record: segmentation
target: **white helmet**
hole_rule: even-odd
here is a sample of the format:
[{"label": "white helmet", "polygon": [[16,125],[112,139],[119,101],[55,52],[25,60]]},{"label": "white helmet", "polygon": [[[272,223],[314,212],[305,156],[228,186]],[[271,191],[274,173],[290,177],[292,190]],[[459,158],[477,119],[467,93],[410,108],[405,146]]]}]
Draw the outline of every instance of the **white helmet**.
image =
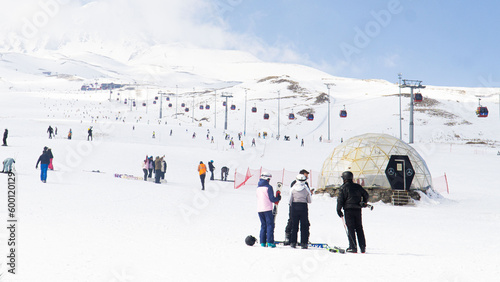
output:
[{"label": "white helmet", "polygon": [[271,173],[267,172],[262,172],[261,177],[259,178],[264,179],[265,179],[269,180],[272,176]]},{"label": "white helmet", "polygon": [[302,174],[298,174],[296,177],[296,180],[303,182],[301,181],[306,181],[307,179],[307,177],[306,176]]}]

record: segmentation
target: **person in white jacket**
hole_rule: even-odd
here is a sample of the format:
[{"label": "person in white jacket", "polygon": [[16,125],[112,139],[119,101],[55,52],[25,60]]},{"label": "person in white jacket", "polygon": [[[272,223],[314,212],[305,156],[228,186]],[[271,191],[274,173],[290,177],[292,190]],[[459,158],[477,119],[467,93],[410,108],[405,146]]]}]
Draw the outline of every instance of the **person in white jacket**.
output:
[{"label": "person in white jacket", "polygon": [[300,223],[301,237],[301,248],[306,249],[308,248],[309,229],[308,210],[308,204],[311,203],[311,193],[306,183],[307,178],[304,174],[300,174],[296,176],[297,182],[292,186],[290,199],[289,203],[291,208],[292,228],[290,241],[290,245],[292,248],[296,248],[299,225]]}]

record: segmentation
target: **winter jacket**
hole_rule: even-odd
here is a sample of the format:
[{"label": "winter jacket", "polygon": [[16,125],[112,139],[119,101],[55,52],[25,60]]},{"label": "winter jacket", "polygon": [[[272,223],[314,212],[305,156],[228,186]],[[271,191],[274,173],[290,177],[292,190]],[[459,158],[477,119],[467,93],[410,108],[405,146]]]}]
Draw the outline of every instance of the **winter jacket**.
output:
[{"label": "winter jacket", "polygon": [[213,162],[209,162],[208,165],[209,165],[209,169],[212,173],[215,169],[215,168],[213,164]]},{"label": "winter jacket", "polygon": [[198,169],[199,175],[206,174],[206,170],[207,172],[205,164],[201,163],[198,167]]},{"label": "winter jacket", "polygon": [[256,192],[257,196],[257,210],[258,212],[262,212],[271,211],[273,207],[273,202],[278,202],[281,198],[281,196],[276,197],[274,196],[274,192],[272,187],[268,182],[267,180],[261,179],[260,178]]},{"label": "winter jacket", "polygon": [[49,156],[50,159],[54,158],[52,153],[51,149],[48,149],[47,152]]},{"label": "winter jacket", "polygon": [[50,162],[50,156],[47,151],[46,152],[45,150],[39,158],[36,164],[36,166],[37,168],[39,163],[43,164],[47,164],[47,166]]},{"label": "winter jacket", "polygon": [[161,170],[161,164],[162,158],[157,157],[155,160],[154,165],[155,170],[157,171]]},{"label": "winter jacket", "polygon": [[142,169],[146,169],[147,171],[148,167],[148,161],[146,161],[148,160],[144,161],[143,160]]},{"label": "winter jacket", "polygon": [[166,161],[162,158],[161,167],[161,172],[164,172],[162,173],[166,172],[167,166],[167,165]]},{"label": "winter jacket", "polygon": [[340,188],[340,189],[337,201],[337,211],[341,211],[341,209],[362,209],[360,202],[368,202],[369,195],[367,191],[360,185],[356,183],[350,182],[345,182]]},{"label": "winter jacket", "polygon": [[297,181],[293,186],[291,190],[291,192],[289,204],[296,203],[311,203],[311,193],[308,187],[305,182],[303,182]]},{"label": "winter jacket", "polygon": [[148,160],[148,168],[150,169],[154,169],[154,161],[152,157],[151,156]]}]

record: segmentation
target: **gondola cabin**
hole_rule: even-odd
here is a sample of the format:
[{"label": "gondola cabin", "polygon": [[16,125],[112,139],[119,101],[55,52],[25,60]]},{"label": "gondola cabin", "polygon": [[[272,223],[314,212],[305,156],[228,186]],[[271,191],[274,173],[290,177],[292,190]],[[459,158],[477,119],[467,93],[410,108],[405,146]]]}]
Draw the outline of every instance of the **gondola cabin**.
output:
[{"label": "gondola cabin", "polygon": [[144,106],[148,106],[147,105],[145,102],[141,104]]},{"label": "gondola cabin", "polygon": [[185,112],[189,112],[189,108],[185,108]]},{"label": "gondola cabin", "polygon": [[288,117],[290,121],[291,120],[294,120],[295,118],[295,117],[294,113],[289,113]]},{"label": "gondola cabin", "polygon": [[181,103],[181,107],[185,107],[185,103]]},{"label": "gondola cabin", "polygon": [[199,107],[200,110],[203,110],[204,108],[203,104],[202,106],[201,104]]},{"label": "gondola cabin", "polygon": [[127,99],[124,99],[124,104],[127,104]]},{"label": "gondola cabin", "polygon": [[205,105],[205,109],[208,110],[210,109],[210,105]]},{"label": "gondola cabin", "polygon": [[172,103],[170,103],[169,102],[168,107],[172,107]]},{"label": "gondola cabin", "polygon": [[487,117],[489,112],[488,111],[487,107],[481,106],[479,107],[477,107],[476,113],[477,117]]},{"label": "gondola cabin", "polygon": [[257,108],[256,107],[252,107],[252,110],[251,108],[252,113],[256,113],[257,112]]},{"label": "gondola cabin", "polygon": [[223,104],[224,108],[226,106],[226,102],[224,100]]},{"label": "gondola cabin", "polygon": [[269,119],[269,114],[265,113],[263,117],[266,121],[267,120]]},{"label": "gondola cabin", "polygon": [[155,100],[158,100],[158,96],[155,96]]},{"label": "gondola cabin", "polygon": [[346,118],[347,116],[347,112],[344,108],[343,110],[341,110],[339,115],[340,115],[341,118]]},{"label": "gondola cabin", "polygon": [[170,97],[167,96],[166,99],[166,101],[170,101]]},{"label": "gondola cabin", "polygon": [[158,102],[155,100],[154,99],[153,104],[156,104]]},{"label": "gondola cabin", "polygon": [[481,99],[479,97],[479,104],[476,110],[476,113],[477,117],[487,117],[488,115],[488,111],[487,107],[481,105],[480,102]]},{"label": "gondola cabin", "polygon": [[307,120],[312,121],[314,120],[314,116],[312,113],[308,114],[307,119]]},{"label": "gondola cabin", "polygon": [[421,102],[423,101],[423,97],[421,93],[416,93],[414,96],[414,102]]},{"label": "gondola cabin", "polygon": [[236,108],[236,106],[235,105],[231,105],[230,109],[233,110],[237,109]]}]

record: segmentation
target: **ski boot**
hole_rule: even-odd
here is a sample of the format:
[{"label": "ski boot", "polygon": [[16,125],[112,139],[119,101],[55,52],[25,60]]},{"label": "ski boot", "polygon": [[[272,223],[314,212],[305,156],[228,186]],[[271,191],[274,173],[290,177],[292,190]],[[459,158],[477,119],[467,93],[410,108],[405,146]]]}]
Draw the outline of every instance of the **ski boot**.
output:
[{"label": "ski boot", "polygon": [[357,249],[355,248],[348,247],[350,248],[346,249],[346,252],[351,253],[357,253]]},{"label": "ski boot", "polygon": [[301,243],[301,248],[304,249],[308,249],[308,243]]},{"label": "ski boot", "polygon": [[267,247],[266,244],[267,243],[261,243],[262,248],[263,247]]},{"label": "ski boot", "polygon": [[267,243],[267,247],[274,248],[276,247],[276,244],[274,243]]}]

